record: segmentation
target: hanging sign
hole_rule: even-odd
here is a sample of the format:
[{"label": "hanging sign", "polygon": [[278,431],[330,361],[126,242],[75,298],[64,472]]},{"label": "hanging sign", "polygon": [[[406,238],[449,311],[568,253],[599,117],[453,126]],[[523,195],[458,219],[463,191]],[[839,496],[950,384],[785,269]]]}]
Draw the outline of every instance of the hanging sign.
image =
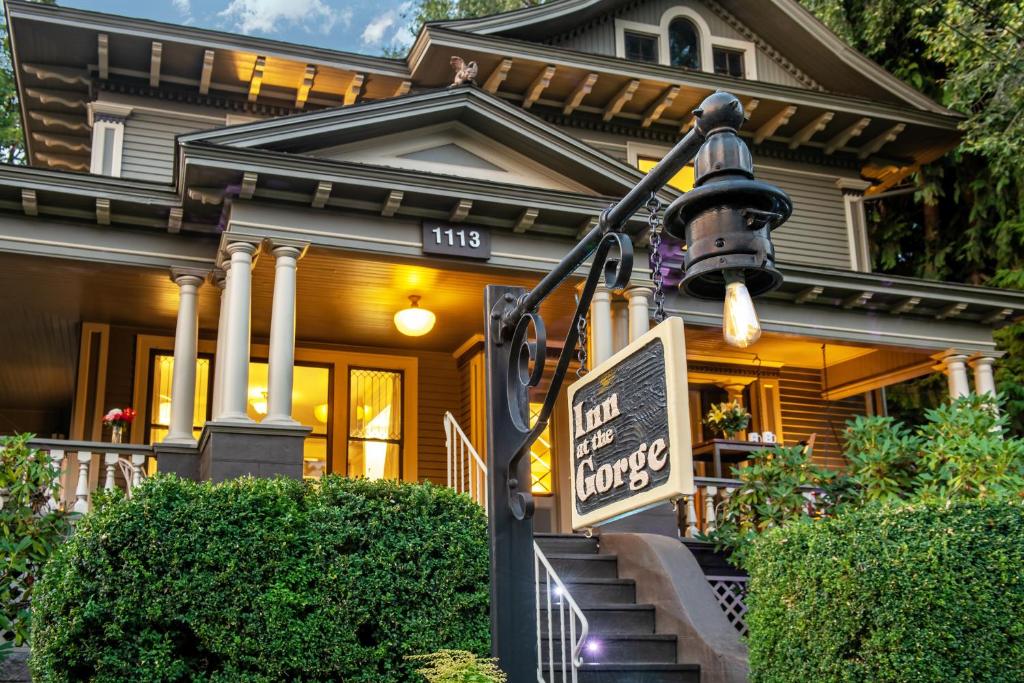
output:
[{"label": "hanging sign", "polygon": [[575,530],[590,528],[692,493],[694,489],[684,328],[681,318],[670,317],[596,367],[569,388],[573,504],[572,525]]},{"label": "hanging sign", "polygon": [[481,227],[465,225],[460,223],[446,223],[434,221],[422,221],[422,249],[425,254],[432,254],[463,257],[477,259],[488,259],[491,255],[491,238],[489,230]]}]

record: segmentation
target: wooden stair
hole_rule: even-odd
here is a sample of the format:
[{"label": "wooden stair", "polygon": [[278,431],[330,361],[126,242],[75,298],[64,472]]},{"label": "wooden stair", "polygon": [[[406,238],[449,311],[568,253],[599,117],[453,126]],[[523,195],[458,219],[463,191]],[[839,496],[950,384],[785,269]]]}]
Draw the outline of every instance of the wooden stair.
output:
[{"label": "wooden stair", "polygon": [[[698,665],[677,663],[678,640],[675,634],[656,634],[655,607],[636,603],[636,586],[634,581],[619,578],[617,556],[599,552],[598,539],[575,535],[535,534],[536,541],[572,596],[584,613],[590,626],[590,634],[583,654],[584,662],[578,673],[578,683],[700,683],[700,669]],[[541,609],[541,655],[548,662],[548,614]],[[548,671],[548,664],[543,665],[545,677],[553,683],[562,683],[559,652],[555,652],[553,671]],[[549,617],[557,629],[559,615],[556,608]]]}]

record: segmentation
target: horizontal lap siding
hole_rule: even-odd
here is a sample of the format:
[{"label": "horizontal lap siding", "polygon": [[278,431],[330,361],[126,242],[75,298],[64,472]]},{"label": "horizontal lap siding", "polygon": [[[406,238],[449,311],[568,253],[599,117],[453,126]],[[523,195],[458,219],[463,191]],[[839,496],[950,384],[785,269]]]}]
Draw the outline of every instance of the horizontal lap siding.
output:
[{"label": "horizontal lap siding", "polygon": [[125,125],[121,177],[171,183],[174,163],[175,136],[215,127],[216,122],[185,118],[178,116],[148,112],[133,113],[127,120]]},{"label": "horizontal lap siding", "polygon": [[847,422],[855,416],[866,414],[863,394],[841,400],[829,402],[822,398],[822,376],[819,370],[805,368],[783,368],[780,377],[780,399],[785,442],[790,444],[807,440],[811,434],[816,434],[813,455],[814,463],[835,469],[846,464],[842,453],[844,445],[842,436]]},{"label": "horizontal lap siding", "polygon": [[418,415],[418,479],[441,485],[447,484],[447,454],[443,422],[444,413],[449,410],[458,415],[461,403],[460,374],[455,361],[449,353],[437,352],[422,352],[418,355],[418,392],[419,396]]},{"label": "horizontal lap siding", "polygon": [[778,260],[783,263],[816,265],[850,270],[850,248],[844,201],[841,193],[835,184],[836,176],[797,173],[775,168],[768,168],[755,164],[755,169],[758,179],[773,183],[788,193],[794,204],[793,215],[784,225],[772,233]]}]

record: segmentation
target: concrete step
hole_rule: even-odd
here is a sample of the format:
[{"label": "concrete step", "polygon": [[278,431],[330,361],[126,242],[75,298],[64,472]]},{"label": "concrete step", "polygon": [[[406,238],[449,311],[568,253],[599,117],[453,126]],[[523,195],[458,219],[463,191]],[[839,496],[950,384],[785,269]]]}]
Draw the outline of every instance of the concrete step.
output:
[{"label": "concrete step", "polygon": [[[594,664],[584,663],[578,673],[577,683],[700,683],[700,666],[692,664]],[[557,665],[549,674],[547,664],[543,668],[546,680],[552,683],[569,683],[573,680],[570,673],[563,678],[561,665]]]},{"label": "concrete step", "polygon": [[613,554],[602,554],[546,553],[549,562],[563,582],[567,584],[583,579],[603,578],[612,579],[618,578],[617,571],[617,557]]},{"label": "concrete step", "polygon": [[[653,634],[655,629],[655,618],[656,614],[654,606],[645,604],[638,605],[632,604],[626,604],[618,605],[605,605],[585,607],[581,608],[589,623],[591,632],[597,634]],[[541,632],[545,637],[547,633],[547,610],[541,609]],[[557,607],[553,607],[551,616],[553,625],[556,629],[560,615]],[[568,620],[568,611],[565,618]]]},{"label": "concrete step", "polygon": [[[675,635],[653,634],[640,635],[632,634],[602,634],[591,631],[583,650],[584,662],[603,663],[658,663],[671,664],[676,663],[677,653],[677,639]],[[542,661],[548,661],[549,649],[554,652],[555,661],[560,661],[562,644],[557,638],[542,637],[541,642]],[[571,648],[567,633],[565,646],[567,659]]]},{"label": "concrete step", "polygon": [[585,554],[598,554],[598,541],[596,537],[590,538],[577,534],[549,534],[535,533],[534,539],[546,555],[554,553]]},{"label": "concrete step", "polygon": [[566,587],[572,597],[581,608],[595,605],[612,604],[631,604],[636,602],[636,585],[634,580],[628,579],[580,579],[570,582],[566,582]]}]

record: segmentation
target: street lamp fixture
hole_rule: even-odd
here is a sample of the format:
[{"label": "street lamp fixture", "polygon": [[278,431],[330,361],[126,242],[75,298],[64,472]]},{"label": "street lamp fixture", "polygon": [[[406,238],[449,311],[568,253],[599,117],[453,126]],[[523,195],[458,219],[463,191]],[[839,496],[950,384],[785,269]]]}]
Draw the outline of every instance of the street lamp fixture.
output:
[{"label": "street lamp fixture", "polygon": [[734,96],[720,91],[707,98],[695,112],[697,130],[706,139],[694,158],[695,187],[671,204],[666,213],[666,232],[687,245],[681,286],[686,293],[697,298],[723,300],[723,330],[725,341],[733,346],[744,348],[755,342],[762,332],[751,298],[778,289],[784,279],[775,266],[775,255],[770,233],[792,215],[792,202],[782,189],[754,179],[752,158],[747,146],[737,133],[744,120],[742,106]]}]

